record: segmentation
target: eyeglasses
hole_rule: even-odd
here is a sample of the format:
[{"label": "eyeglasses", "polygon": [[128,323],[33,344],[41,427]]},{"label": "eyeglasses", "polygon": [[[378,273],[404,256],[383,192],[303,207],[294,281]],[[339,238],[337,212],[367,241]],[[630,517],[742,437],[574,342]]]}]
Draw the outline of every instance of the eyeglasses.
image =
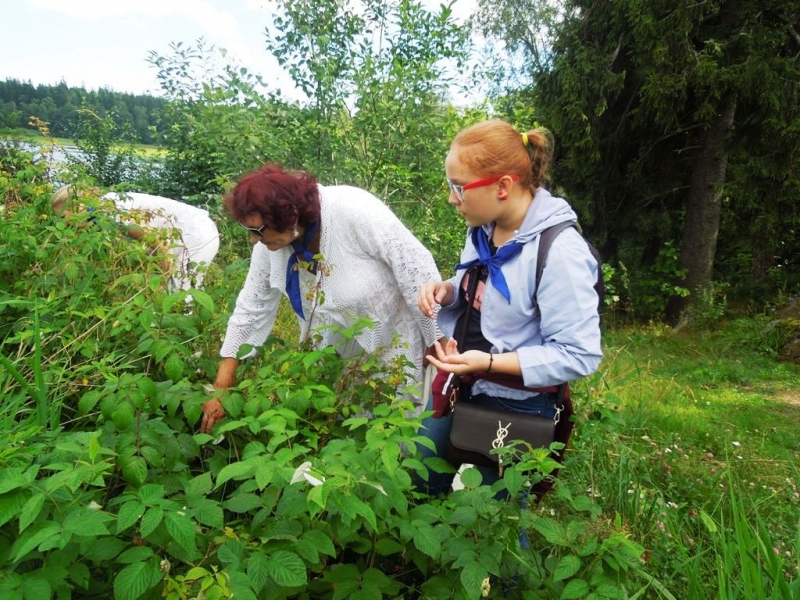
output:
[{"label": "eyeglasses", "polygon": [[258,236],[259,238],[263,238],[263,230],[267,228],[267,225],[265,224],[258,228],[254,228],[248,227],[243,224],[240,221],[239,224],[242,228],[246,230],[252,234]]},{"label": "eyeglasses", "polygon": [[456,197],[460,203],[465,202],[464,191],[475,188],[487,186],[496,183],[505,177],[509,177],[514,181],[520,180],[518,175],[504,175],[499,177],[482,179],[467,184],[461,185],[457,184],[448,179],[447,182],[450,190]]}]

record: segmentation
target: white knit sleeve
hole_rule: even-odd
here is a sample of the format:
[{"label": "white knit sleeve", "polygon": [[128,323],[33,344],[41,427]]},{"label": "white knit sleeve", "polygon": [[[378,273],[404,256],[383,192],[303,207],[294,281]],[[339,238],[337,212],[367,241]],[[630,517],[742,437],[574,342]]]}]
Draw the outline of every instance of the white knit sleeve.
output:
[{"label": "white knit sleeve", "polygon": [[254,245],[248,274],[243,287],[238,296],[234,311],[229,320],[225,338],[220,353],[222,357],[237,358],[238,349],[245,343],[255,347],[262,345],[270,333],[274,324],[281,295],[280,290],[270,286],[270,264],[269,251],[261,242]]},{"label": "white knit sleeve", "polygon": [[430,346],[443,335],[439,329],[435,319],[431,319],[422,314],[418,306],[418,292],[423,283],[433,280],[440,282],[441,278],[432,255],[404,224],[387,207],[385,211],[381,211],[377,214],[364,213],[359,227],[355,231],[361,242],[375,256],[381,258],[391,269],[398,287],[409,310],[416,320],[426,345]]}]

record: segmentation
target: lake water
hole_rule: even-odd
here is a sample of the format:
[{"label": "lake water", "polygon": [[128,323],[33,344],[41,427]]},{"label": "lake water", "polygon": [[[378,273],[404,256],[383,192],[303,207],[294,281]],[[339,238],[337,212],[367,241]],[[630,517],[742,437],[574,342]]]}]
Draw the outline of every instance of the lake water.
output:
[{"label": "lake water", "polygon": [[57,170],[65,165],[67,161],[67,156],[71,155],[76,157],[80,154],[78,148],[74,146],[61,146],[55,145],[51,147],[46,147],[24,142],[19,144],[21,148],[33,154],[37,159],[41,159],[46,161],[51,170]]},{"label": "lake water", "polygon": [[[68,157],[72,157],[79,158],[81,154],[80,150],[75,146],[69,145],[51,145],[43,146],[29,142],[13,142],[12,140],[11,144],[33,154],[35,158],[46,162],[49,169],[53,175],[53,179],[58,180],[58,174],[64,171],[68,165]],[[145,162],[152,168],[157,169],[163,165],[160,160],[156,158],[141,159],[135,156],[133,159],[134,163]],[[0,139],[0,145],[6,140]]]}]

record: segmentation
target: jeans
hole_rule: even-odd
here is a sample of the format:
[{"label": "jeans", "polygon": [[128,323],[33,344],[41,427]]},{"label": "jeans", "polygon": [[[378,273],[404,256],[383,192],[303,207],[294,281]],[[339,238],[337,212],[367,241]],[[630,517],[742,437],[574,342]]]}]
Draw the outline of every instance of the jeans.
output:
[{"label": "jeans", "polygon": [[[484,394],[480,394],[470,397],[467,401],[462,397],[461,401],[473,402],[499,409],[530,414],[538,414],[544,417],[555,418],[557,394],[540,394],[530,399],[522,401],[517,401],[489,396]],[[446,416],[439,418],[429,417],[423,420],[420,433],[434,442],[435,452],[424,446],[418,445],[421,455],[421,459],[436,456],[446,459],[452,420],[450,416]],[[432,495],[444,494],[449,493],[456,473],[437,473],[429,469],[429,477],[427,482],[417,479],[416,486],[419,491]],[[482,467],[477,467],[482,476],[482,483],[489,486],[500,479],[498,467]],[[426,408],[427,412],[432,410],[432,396]]]}]

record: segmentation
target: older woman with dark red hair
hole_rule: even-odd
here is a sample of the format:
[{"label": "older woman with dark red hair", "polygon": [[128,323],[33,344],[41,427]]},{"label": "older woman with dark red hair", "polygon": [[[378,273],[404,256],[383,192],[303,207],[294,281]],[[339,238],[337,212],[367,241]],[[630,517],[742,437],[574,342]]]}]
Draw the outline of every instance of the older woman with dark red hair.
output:
[{"label": "older woman with dark red hair", "polygon": [[[440,335],[435,320],[421,314],[417,307],[417,295],[422,283],[440,277],[431,254],[380,200],[366,191],[351,186],[322,186],[308,173],[287,171],[269,164],[243,177],[224,201],[226,209],[249,233],[254,246],[248,275],[229,322],[214,387],[222,390],[234,386],[240,346],[261,346],[272,330],[281,294],[287,295],[298,318],[302,340],[307,339],[311,330],[328,325],[348,328],[359,317],[368,317],[374,325],[362,331],[356,339],[359,351],[381,352],[387,361],[404,353],[416,367],[409,375],[416,381],[421,380],[423,355]],[[204,404],[201,431],[208,432],[225,413],[220,400],[213,399]],[[337,327],[324,327],[318,331],[322,346],[338,344]],[[394,343],[395,334],[399,334],[400,346]],[[325,302],[316,302],[322,294]],[[423,406],[417,397],[419,412]]]}]

